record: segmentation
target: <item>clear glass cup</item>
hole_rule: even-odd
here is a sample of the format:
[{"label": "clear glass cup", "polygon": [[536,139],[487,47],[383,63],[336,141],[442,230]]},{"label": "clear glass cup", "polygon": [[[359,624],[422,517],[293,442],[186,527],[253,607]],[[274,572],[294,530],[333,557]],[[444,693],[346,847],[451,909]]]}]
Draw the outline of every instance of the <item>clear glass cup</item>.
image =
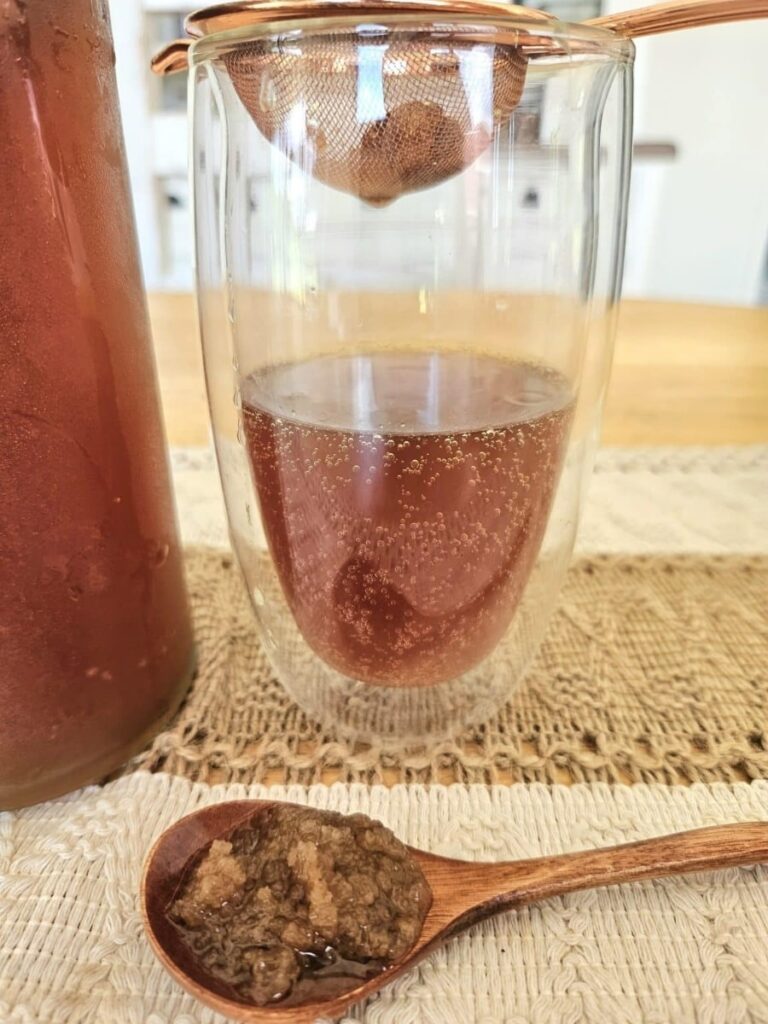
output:
[{"label": "clear glass cup", "polygon": [[[231,533],[269,658],[286,689],[315,719],[360,738],[401,744],[428,741],[486,718],[508,700],[539,646],[571,556],[584,486],[599,430],[621,276],[628,177],[633,45],[607,32],[554,22],[536,26],[509,18],[383,14],[374,20],[348,16],[242,27],[205,36],[192,46],[193,164],[198,290],[210,408]],[[307,116],[317,71],[301,54],[341,36],[357,55],[355,100],[361,120],[372,119],[384,93],[386,57],[416,43],[464,62],[467,104],[478,124],[493,124],[495,56],[522,42],[540,50],[529,62],[520,104],[458,174],[383,204],[326,185],[313,174],[323,130]],[[280,145],[266,138],[246,108],[231,77],[232,55],[255,42],[271,53],[293,52],[290,116]],[[275,102],[263,82],[259,103]]]}]

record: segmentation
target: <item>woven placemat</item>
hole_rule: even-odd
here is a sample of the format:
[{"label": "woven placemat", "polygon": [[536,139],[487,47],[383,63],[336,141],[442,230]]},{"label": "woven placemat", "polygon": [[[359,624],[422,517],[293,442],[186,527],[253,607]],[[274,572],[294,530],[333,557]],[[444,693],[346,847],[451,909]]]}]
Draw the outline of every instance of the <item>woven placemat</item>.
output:
[{"label": "woven placemat", "polygon": [[199,651],[199,675],[175,722],[127,769],[160,770],[204,782],[316,783],[321,781],[481,783],[602,781],[680,783],[749,780],[768,776],[768,556],[594,557],[577,561],[571,569],[557,610],[536,663],[511,701],[490,723],[426,750],[401,751],[351,744],[310,722],[275,679],[265,659],[240,574],[229,552],[191,547],[186,556]]},{"label": "woven placemat", "polygon": [[[369,787],[360,785],[304,788],[208,787],[165,775],[138,773],[101,788],[92,787],[51,803],[0,815],[0,1021],[4,1024],[227,1024],[173,981],[153,955],[143,933],[138,894],[142,863],[156,836],[174,821],[199,807],[227,799],[260,798],[283,799],[344,812],[365,812],[385,822],[404,840],[445,855],[477,860],[524,858],[608,845],[701,826],[768,818],[768,783],[680,787],[656,786]],[[764,941],[768,907],[768,867],[737,868],[562,896],[484,922],[437,951],[412,971],[348,1014],[338,1024],[756,1024],[768,1024],[768,944]]]}]

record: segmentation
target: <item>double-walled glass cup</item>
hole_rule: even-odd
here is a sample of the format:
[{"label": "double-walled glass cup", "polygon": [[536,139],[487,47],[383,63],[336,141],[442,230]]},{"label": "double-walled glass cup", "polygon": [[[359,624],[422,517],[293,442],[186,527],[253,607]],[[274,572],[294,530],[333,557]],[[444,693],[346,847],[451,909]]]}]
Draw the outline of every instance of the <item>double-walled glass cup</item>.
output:
[{"label": "double-walled glass cup", "polygon": [[[192,45],[193,158],[198,292],[212,423],[232,536],[268,656],[285,688],[315,719],[363,738],[402,743],[430,740],[486,718],[508,700],[541,641],[572,551],[585,479],[590,470],[610,360],[623,250],[630,133],[632,44],[605,31],[505,14],[356,12],[341,5],[336,16],[250,24],[210,32]],[[406,172],[398,195],[361,194],[359,171],[328,184],[321,173],[334,128],[316,117],[318,88],[333,97],[336,75],[362,129],[388,130],[387,98],[394,76],[414,118],[403,128],[407,152],[434,168],[434,182],[412,189]],[[418,150],[431,115],[422,79],[407,62],[412,47],[453,69],[474,134],[448,173],[439,151]],[[512,47],[530,51],[519,104],[499,118],[497,78]],[[266,70],[249,93],[237,76],[240,54],[290,55],[290,81]],[[265,114],[287,102],[271,136],[252,104]],[[346,60],[332,55],[341,40]]]}]

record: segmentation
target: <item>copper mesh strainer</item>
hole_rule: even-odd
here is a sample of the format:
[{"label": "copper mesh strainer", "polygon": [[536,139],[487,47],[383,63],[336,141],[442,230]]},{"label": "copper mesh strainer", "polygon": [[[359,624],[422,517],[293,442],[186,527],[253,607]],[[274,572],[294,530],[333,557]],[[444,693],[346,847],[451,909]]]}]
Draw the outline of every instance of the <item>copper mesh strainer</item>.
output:
[{"label": "copper mesh strainer", "polygon": [[[540,51],[564,52],[542,26],[555,21],[542,11],[486,0],[237,0],[191,14],[185,23],[191,35],[202,36],[244,26],[290,22],[292,30],[301,18],[351,20],[352,27],[292,34],[236,44],[222,57],[238,96],[262,134],[305,171],[329,185],[373,204],[386,204],[404,193],[433,186],[468,167],[488,146],[496,129],[512,115],[522,96],[529,57]],[[768,13],[768,0],[674,0],[648,7],[584,23],[628,38],[703,24],[763,17]],[[152,64],[157,72],[170,73],[186,64],[189,41],[179,40],[165,48]],[[509,31],[480,44],[470,31],[454,32],[452,19],[467,21],[472,16],[480,23],[508,25]],[[375,21],[392,14],[418,16],[437,31],[400,28],[393,34]]]},{"label": "copper mesh strainer", "polygon": [[[494,131],[517,107],[524,87],[527,59],[517,47],[489,47],[487,53],[479,53],[472,44],[437,45],[429,38],[400,39],[387,46],[361,42],[357,34],[338,34],[305,38],[298,46],[281,50],[269,42],[242,46],[224,58],[236,92],[263,135],[320,181],[374,204],[386,204],[406,192],[430,187],[466,168],[489,145]],[[485,89],[490,96],[486,111],[471,110],[469,98],[482,96]],[[372,95],[367,95],[362,81],[367,66],[373,68]],[[290,120],[299,109],[304,120],[300,130],[292,133]]]},{"label": "copper mesh strainer", "polygon": [[[299,18],[353,17],[348,28],[341,23],[326,32],[297,33],[295,38],[277,35],[233,45],[222,58],[236,93],[261,133],[284,154],[318,180],[376,205],[386,204],[407,192],[428,188],[465,169],[489,146],[495,131],[517,108],[524,88],[528,58],[522,47],[514,44],[479,43],[469,34],[463,39],[450,30],[431,32],[435,17],[442,15],[445,23],[458,16],[495,17],[540,25],[553,19],[541,11],[485,0],[246,0],[203,10],[187,19],[187,29],[197,35],[248,24],[291,22],[292,30]],[[421,15],[422,26],[400,27],[394,33],[376,22],[377,15]],[[159,71],[175,70],[184,45],[181,40],[165,50],[153,65]]]}]

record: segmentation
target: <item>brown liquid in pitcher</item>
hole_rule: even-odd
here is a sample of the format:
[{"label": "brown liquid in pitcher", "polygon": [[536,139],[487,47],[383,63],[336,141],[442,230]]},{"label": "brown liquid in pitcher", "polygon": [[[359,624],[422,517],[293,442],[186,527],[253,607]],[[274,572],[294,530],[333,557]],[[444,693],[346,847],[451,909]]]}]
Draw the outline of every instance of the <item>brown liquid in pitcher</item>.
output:
[{"label": "brown liquid in pitcher", "polygon": [[110,772],[142,746],[174,712],[192,676],[193,642],[184,584],[181,547],[177,535],[122,140],[107,5],[89,0],[37,0],[33,3],[0,3],[0,188],[4,243],[0,248],[0,766],[0,811],[49,798]]},{"label": "brown liquid in pitcher", "polygon": [[569,432],[572,402],[567,381],[557,373],[530,364],[462,354],[384,352],[361,356],[328,357],[276,367],[252,375],[243,386],[243,419],[248,450],[267,539],[287,602],[305,640],[328,664],[351,677],[389,685],[425,686],[457,676],[488,655],[509,625],[536,558],[547,522]]}]

